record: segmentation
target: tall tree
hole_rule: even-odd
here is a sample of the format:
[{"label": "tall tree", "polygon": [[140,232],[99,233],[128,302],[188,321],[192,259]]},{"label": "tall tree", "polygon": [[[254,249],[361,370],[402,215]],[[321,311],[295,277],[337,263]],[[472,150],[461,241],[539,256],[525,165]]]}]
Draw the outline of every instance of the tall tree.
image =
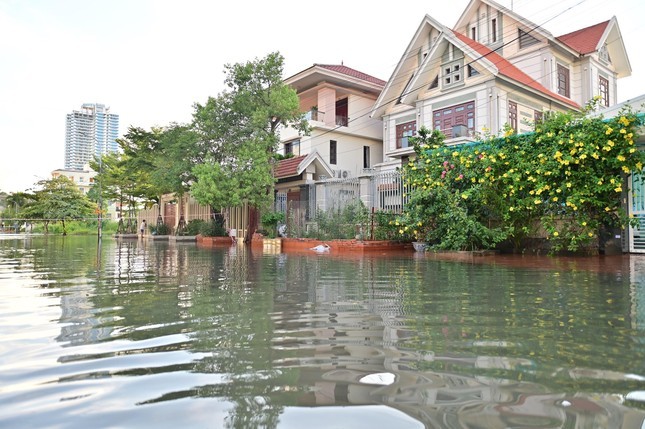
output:
[{"label": "tall tree", "polygon": [[232,207],[247,203],[251,211],[245,241],[249,242],[258,225],[257,211],[271,202],[273,194],[272,189],[275,182],[273,171],[274,158],[279,140],[279,130],[281,126],[291,126],[303,133],[308,133],[307,123],[299,108],[299,101],[296,91],[282,81],[284,58],[277,52],[268,54],[265,58],[244,63],[225,66],[227,89],[216,97],[210,97],[205,105],[195,104],[194,126],[206,150],[206,160],[193,169],[197,181],[191,187],[192,194],[201,204],[208,204],[215,208]]},{"label": "tall tree", "polygon": [[94,204],[77,188],[73,181],[64,176],[60,176],[47,180],[42,180],[37,183],[42,188],[34,192],[35,199],[28,203],[24,208],[23,213],[27,218],[34,219],[40,219],[44,221],[46,226],[51,221],[61,221],[63,228],[63,235],[66,235],[66,221],[74,219],[82,219],[90,216],[95,212],[96,208]]}]

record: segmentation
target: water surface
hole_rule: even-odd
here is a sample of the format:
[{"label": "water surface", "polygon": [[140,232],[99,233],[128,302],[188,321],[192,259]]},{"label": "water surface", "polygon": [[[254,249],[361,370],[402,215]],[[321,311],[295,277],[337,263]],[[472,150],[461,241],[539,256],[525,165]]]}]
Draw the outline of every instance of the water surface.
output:
[{"label": "water surface", "polygon": [[238,246],[209,249],[186,243],[104,240],[99,247],[94,237],[0,236],[0,427],[304,428],[643,428],[645,411],[645,257],[569,259],[505,257],[447,261],[413,253],[359,257],[331,254],[268,254]]}]

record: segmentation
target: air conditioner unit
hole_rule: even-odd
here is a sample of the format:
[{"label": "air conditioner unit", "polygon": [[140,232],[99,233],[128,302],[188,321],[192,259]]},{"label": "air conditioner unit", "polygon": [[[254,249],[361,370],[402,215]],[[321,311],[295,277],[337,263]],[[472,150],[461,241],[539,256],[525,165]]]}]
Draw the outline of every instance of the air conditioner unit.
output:
[{"label": "air conditioner unit", "polygon": [[339,169],[334,171],[334,178],[343,179],[345,179],[351,177],[351,174],[349,170],[343,170]]}]

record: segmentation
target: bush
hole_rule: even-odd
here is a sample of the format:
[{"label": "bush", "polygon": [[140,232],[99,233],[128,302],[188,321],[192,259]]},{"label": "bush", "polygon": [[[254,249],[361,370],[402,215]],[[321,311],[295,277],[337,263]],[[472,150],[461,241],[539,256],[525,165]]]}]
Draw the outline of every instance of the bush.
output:
[{"label": "bush", "polygon": [[216,220],[212,220],[209,222],[204,221],[200,228],[199,232],[202,236],[209,237],[224,237],[228,235],[226,230],[222,224],[222,223]]},{"label": "bush", "polygon": [[169,235],[170,233],[170,229],[167,225],[162,223],[155,226],[151,229],[153,235]]},{"label": "bush", "polygon": [[280,212],[269,212],[261,215],[261,222],[268,234],[269,238],[275,238],[276,236],[278,223],[282,223],[285,221],[285,217],[284,213]]},{"label": "bush", "polygon": [[187,223],[186,228],[186,234],[190,236],[194,236],[200,234],[203,227],[205,223],[207,222],[201,219],[192,219]]},{"label": "bush", "polygon": [[360,235],[361,240],[367,238],[369,229],[369,212],[361,200],[356,203],[350,204],[341,209],[329,211],[318,211],[315,220],[317,225],[317,229],[311,233],[316,238],[323,240],[338,239],[353,239]]}]

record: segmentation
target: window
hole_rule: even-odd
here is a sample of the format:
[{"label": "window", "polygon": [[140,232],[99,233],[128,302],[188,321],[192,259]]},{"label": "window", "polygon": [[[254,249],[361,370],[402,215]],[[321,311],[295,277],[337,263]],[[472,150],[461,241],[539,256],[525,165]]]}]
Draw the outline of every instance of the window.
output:
[{"label": "window", "polygon": [[409,147],[408,139],[416,134],[416,121],[410,121],[396,126],[396,147],[397,149]]},{"label": "window", "polygon": [[287,155],[291,154],[295,156],[299,156],[300,154],[300,140],[294,140],[284,144],[284,154]]},{"label": "window", "polygon": [[598,53],[599,58],[605,62],[610,63],[611,63],[611,59],[607,49],[607,45],[605,43],[600,49]]},{"label": "window", "polygon": [[599,76],[599,94],[601,98],[601,102],[603,106],[608,107],[609,105],[609,80],[601,76]]},{"label": "window", "polygon": [[566,97],[570,97],[569,82],[569,69],[559,64],[557,66],[557,93]]},{"label": "window", "polygon": [[365,168],[366,169],[371,167],[370,162],[370,147],[368,146],[363,146],[363,168]]},{"label": "window", "polygon": [[520,48],[521,49],[534,45],[538,43],[540,41],[527,32],[519,28],[518,32],[518,36]]},{"label": "window", "polygon": [[461,59],[448,64],[443,65],[443,86],[445,87],[457,84],[462,81],[462,77],[463,59]]},{"label": "window", "polygon": [[471,30],[471,39],[473,40],[477,40],[476,37],[476,27],[472,27]]},{"label": "window", "polygon": [[478,75],[479,73],[475,68],[470,65],[467,66],[468,72],[468,77],[472,77]]},{"label": "window", "polygon": [[508,122],[511,128],[517,133],[518,127],[517,104],[517,103],[510,101],[509,100],[508,107]]},{"label": "window", "polygon": [[465,131],[464,128],[470,132],[474,132],[475,122],[474,123],[475,115],[475,103],[471,101],[463,104],[451,106],[441,109],[433,111],[433,125],[435,129],[443,132],[446,138],[453,138],[453,128],[461,135]]},{"label": "window", "polygon": [[330,140],[330,164],[336,165],[337,163],[337,141],[333,140]]},{"label": "window", "polygon": [[495,18],[491,20],[491,43],[493,43],[497,42],[497,18],[496,20]]},{"label": "window", "polygon": [[344,98],[336,101],[335,107],[336,111],[336,126],[348,126],[348,98]]},{"label": "window", "polygon": [[535,110],[534,113],[534,122],[536,125],[543,122],[543,112],[541,111]]},{"label": "window", "polygon": [[431,83],[429,89],[434,89],[438,87],[438,76],[439,78],[438,74]]}]

